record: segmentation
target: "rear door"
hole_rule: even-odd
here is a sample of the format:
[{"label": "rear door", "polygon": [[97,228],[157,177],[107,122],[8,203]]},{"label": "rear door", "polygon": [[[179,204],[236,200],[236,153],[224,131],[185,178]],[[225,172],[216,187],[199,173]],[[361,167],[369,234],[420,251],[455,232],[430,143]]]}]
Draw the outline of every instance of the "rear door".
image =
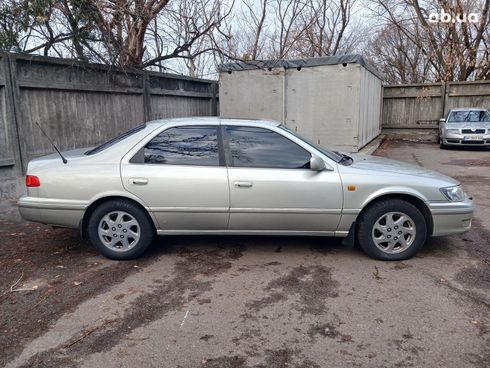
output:
[{"label": "rear door", "polygon": [[339,175],[335,168],[331,171],[314,171],[309,168],[311,152],[279,133],[262,127],[229,125],[223,127],[225,142],[225,149],[228,155],[229,166],[228,170],[231,202],[229,230],[284,232],[319,232],[333,235],[340,220],[342,204],[342,188]]},{"label": "rear door", "polygon": [[130,192],[142,199],[150,208],[163,232],[189,232],[203,230],[226,230],[228,225],[229,193],[227,172],[222,155],[221,143],[218,138],[218,123],[206,125],[189,125],[169,127],[153,137],[139,150],[123,160],[121,166],[121,174],[124,187]]}]

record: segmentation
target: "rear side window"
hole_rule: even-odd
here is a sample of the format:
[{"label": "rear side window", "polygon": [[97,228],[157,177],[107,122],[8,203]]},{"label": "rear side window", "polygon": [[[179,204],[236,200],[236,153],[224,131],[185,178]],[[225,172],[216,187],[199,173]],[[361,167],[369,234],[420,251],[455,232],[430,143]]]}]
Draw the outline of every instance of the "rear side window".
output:
[{"label": "rear side window", "polygon": [[148,164],[187,165],[212,166],[219,166],[219,156],[217,130],[215,126],[186,126],[172,128],[165,130],[152,139],[144,148],[144,162]]},{"label": "rear side window", "polygon": [[146,127],[146,124],[142,124],[124,133],[123,133],[116,137],[86,152],[85,151],[85,155],[90,155],[98,153],[125,139],[134,134],[142,130]]},{"label": "rear side window", "polygon": [[309,152],[287,138],[277,133],[267,129],[252,127],[239,127],[227,126],[226,130],[232,158],[232,165],[236,167],[277,168],[290,169],[309,168],[311,156]]}]

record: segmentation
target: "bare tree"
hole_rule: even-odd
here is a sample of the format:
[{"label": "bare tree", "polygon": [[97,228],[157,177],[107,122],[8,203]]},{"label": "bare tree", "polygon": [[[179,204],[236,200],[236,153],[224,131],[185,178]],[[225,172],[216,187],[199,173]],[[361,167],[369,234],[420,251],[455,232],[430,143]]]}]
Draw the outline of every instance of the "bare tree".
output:
[{"label": "bare tree", "polygon": [[30,0],[7,0],[8,5],[0,7],[0,47],[9,50],[28,52],[41,52],[47,55],[66,56],[87,61],[96,61],[118,66],[142,68],[160,65],[167,60],[175,58],[185,58],[188,62],[190,72],[194,69],[192,59],[205,52],[216,50],[206,38],[230,12],[230,6],[225,11],[221,0],[182,0],[178,1],[156,0],[38,0],[33,7]]},{"label": "bare tree", "polygon": [[[391,25],[386,25],[372,40],[366,49],[367,55],[373,59],[377,60],[377,66],[384,75],[385,79],[388,83],[421,83],[434,78],[430,64],[423,54],[421,49],[413,44],[403,34],[398,28]],[[418,34],[418,29],[414,29],[412,36],[416,39],[420,38],[420,34]]]},{"label": "bare tree", "polygon": [[261,46],[260,44],[266,18],[268,11],[268,6],[271,0],[260,0],[260,8],[258,14],[255,13],[255,10],[251,1],[247,0],[248,1],[243,1],[244,6],[246,7],[253,25],[253,43],[251,49],[250,58],[253,60],[257,59]]},{"label": "bare tree", "polygon": [[207,58],[202,54],[219,52],[214,42],[213,33],[217,31],[224,19],[230,15],[233,3],[226,8],[220,0],[182,0],[170,4],[158,17],[155,21],[155,28],[153,32],[156,36],[156,43],[158,47],[142,63],[143,68],[161,63],[171,59],[182,59],[187,68],[187,73],[193,76],[202,75],[205,69],[202,61]]},{"label": "bare tree", "polygon": [[349,24],[351,23],[352,9],[357,0],[339,0],[335,1],[323,0],[313,0],[308,3],[307,7],[301,14],[301,22],[304,32],[303,42],[298,45],[304,49],[300,52],[306,56],[314,56],[335,55],[349,48],[349,42],[346,42],[349,37],[347,33]]},{"label": "bare tree", "polygon": [[[399,41],[396,50],[398,60],[405,60],[404,71],[399,70],[400,80],[413,81],[440,80],[438,81],[480,79],[490,79],[490,63],[488,52],[488,30],[490,26],[490,19],[489,14],[490,0],[439,0],[435,1],[413,0],[375,0],[376,5],[374,9],[377,18],[382,19],[386,28],[382,28],[377,39],[388,29],[395,30]],[[414,54],[423,59],[422,64],[431,66],[423,69],[418,68],[416,73],[410,61]],[[389,67],[390,60],[383,58],[383,53],[374,55],[375,60]],[[479,18],[477,22],[468,18],[468,14],[476,14]],[[448,15],[448,21],[440,18],[441,11]],[[402,64],[398,62],[397,67],[401,68]],[[425,74],[420,76],[420,70]]]}]

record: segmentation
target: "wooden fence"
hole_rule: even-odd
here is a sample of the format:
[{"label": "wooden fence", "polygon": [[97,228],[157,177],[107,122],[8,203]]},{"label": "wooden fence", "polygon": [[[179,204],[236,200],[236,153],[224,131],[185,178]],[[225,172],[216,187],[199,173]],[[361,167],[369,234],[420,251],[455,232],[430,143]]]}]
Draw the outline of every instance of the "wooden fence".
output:
[{"label": "wooden fence", "polygon": [[80,63],[69,60],[17,54],[0,53],[0,200],[17,196],[21,190],[20,180],[30,159],[52,152],[52,147],[35,124],[36,120],[54,140],[65,150],[98,144],[144,121],[161,118],[172,117],[217,115],[217,82],[162,73],[138,71],[125,71],[104,66]]},{"label": "wooden fence", "polygon": [[394,85],[384,87],[383,96],[383,105],[382,126],[386,129],[432,129],[437,128],[439,119],[446,116],[450,109],[460,107],[478,107],[485,108],[490,110],[490,81],[475,81],[473,82],[453,82],[428,84]]}]

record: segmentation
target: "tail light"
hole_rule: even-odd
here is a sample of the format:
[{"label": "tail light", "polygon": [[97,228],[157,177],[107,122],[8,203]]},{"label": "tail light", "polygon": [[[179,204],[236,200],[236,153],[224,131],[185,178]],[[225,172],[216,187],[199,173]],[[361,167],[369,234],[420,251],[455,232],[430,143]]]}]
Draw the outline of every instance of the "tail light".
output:
[{"label": "tail light", "polygon": [[29,187],[39,187],[40,185],[40,181],[38,177],[37,176],[27,175],[26,176],[26,186]]}]

